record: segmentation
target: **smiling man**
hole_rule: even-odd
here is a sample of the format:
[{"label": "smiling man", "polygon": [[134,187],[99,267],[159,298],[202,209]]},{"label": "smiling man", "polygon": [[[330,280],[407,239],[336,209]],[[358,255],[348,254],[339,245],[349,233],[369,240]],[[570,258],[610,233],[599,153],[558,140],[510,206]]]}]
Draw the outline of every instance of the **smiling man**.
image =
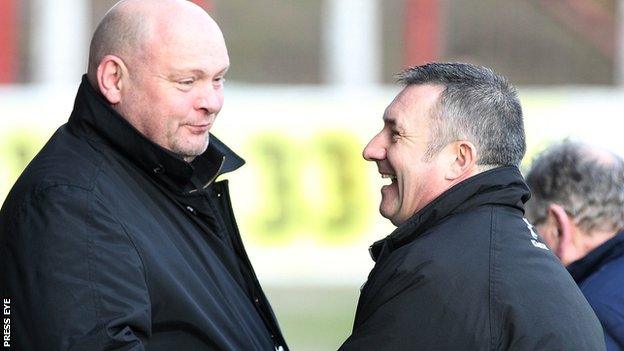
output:
[{"label": "smiling man", "polygon": [[381,189],[380,213],[398,227],[392,234],[372,245],[370,250],[375,266],[361,292],[352,333],[340,350],[601,350],[605,347],[599,322],[568,273],[541,241],[523,214],[529,191],[518,168],[525,152],[525,144],[522,110],[515,90],[505,79],[486,68],[461,63],[433,63],[405,70],[399,77],[405,87],[384,112],[384,128],[364,148],[364,158],[377,164],[381,176],[391,181]]},{"label": "smiling man", "polygon": [[223,82],[230,61],[220,28],[202,8],[184,0],[125,0],[113,7],[98,26],[92,40],[88,70],[80,85],[69,122],[58,130],[17,181],[0,211],[0,284],[3,297],[12,299],[12,345],[21,350],[284,350],[286,346],[272,311],[249,262],[232,211],[226,182],[215,181],[219,175],[237,169],[245,162],[209,133],[223,104]]}]

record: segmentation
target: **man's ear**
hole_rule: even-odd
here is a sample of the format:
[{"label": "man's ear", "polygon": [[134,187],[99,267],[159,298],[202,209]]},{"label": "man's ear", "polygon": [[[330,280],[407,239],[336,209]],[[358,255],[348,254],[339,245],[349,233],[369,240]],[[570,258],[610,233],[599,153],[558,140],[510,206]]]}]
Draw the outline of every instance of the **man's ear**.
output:
[{"label": "man's ear", "polygon": [[448,154],[449,167],[445,175],[445,179],[450,180],[464,179],[467,175],[471,175],[475,167],[477,158],[476,151],[476,147],[471,142],[464,140],[460,140],[452,143],[447,146],[449,152]]},{"label": "man's ear", "polygon": [[555,204],[550,204],[548,207],[548,216],[552,218],[556,227],[557,243],[554,248],[555,253],[562,261],[566,265],[575,260],[576,254],[576,248],[573,241],[573,219],[570,217],[562,206]]},{"label": "man's ear", "polygon": [[119,103],[121,100],[121,92],[123,80],[127,74],[127,70],[125,64],[119,57],[112,55],[107,55],[101,60],[97,70],[97,79],[98,87],[102,95],[113,105]]}]

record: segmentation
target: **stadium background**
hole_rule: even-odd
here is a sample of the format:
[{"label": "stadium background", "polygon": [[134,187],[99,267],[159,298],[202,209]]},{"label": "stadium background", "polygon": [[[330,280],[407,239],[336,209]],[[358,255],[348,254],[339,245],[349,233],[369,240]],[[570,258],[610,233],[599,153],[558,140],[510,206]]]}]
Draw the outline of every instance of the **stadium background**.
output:
[{"label": "stadium background", "polygon": [[[550,142],[568,136],[586,139],[623,153],[622,128],[624,69],[624,0],[262,0],[196,0],[218,20],[226,37],[232,65],[226,85],[226,103],[212,131],[248,161],[246,166],[230,176],[234,208],[253,263],[278,316],[292,350],[335,350],[349,334],[360,288],[373,264],[366,250],[372,242],[387,235],[394,228],[378,215],[379,188],[383,183],[374,166],[361,159],[361,149],[380,128],[383,110],[400,88],[393,83],[393,74],[405,67],[430,61],[465,61],[492,67],[518,86],[526,118],[528,154],[523,165],[529,164],[532,156]],[[4,199],[17,176],[59,125],[67,120],[80,77],[85,70],[89,37],[98,21],[115,0],[0,0],[0,202]]]}]

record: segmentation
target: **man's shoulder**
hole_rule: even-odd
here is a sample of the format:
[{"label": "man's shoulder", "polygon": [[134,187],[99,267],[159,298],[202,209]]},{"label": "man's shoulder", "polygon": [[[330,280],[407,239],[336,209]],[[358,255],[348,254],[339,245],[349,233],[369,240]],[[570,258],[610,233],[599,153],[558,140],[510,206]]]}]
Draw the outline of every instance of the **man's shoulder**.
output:
[{"label": "man's shoulder", "polygon": [[396,250],[395,255],[402,257],[397,266],[397,271],[409,274],[421,274],[433,283],[432,287],[436,286],[435,282],[440,283],[440,288],[444,289],[449,284],[460,284],[482,286],[488,278],[490,261],[489,257],[490,247],[490,225],[493,208],[481,207],[471,211],[449,216],[419,235],[415,240]]},{"label": "man's shoulder", "polygon": [[[470,261],[477,255],[486,257],[490,246],[491,223],[494,209],[489,206],[483,206],[469,211],[451,215],[443,219],[439,223],[420,234],[415,240],[407,245],[405,249],[407,255],[451,263],[463,259]],[[468,270],[472,267],[464,267]]]},{"label": "man's shoulder", "polygon": [[401,260],[397,262],[399,272],[423,275],[433,282],[432,287],[444,288],[450,284],[460,286],[476,295],[491,294],[502,302],[506,301],[512,304],[524,304],[530,301],[535,302],[533,307],[537,309],[543,300],[553,301],[561,295],[569,300],[578,302],[580,292],[565,269],[543,243],[531,225],[523,219],[521,212],[501,206],[487,205],[450,216],[425,232],[414,241],[397,250]]},{"label": "man's shoulder", "polygon": [[580,285],[581,290],[596,314],[602,325],[606,333],[620,342],[624,341],[624,300],[624,255],[620,255],[601,266]]},{"label": "man's shoulder", "polygon": [[543,242],[530,222],[518,214],[514,214],[505,209],[496,212],[492,222],[492,239],[490,257],[489,291],[491,295],[490,311],[494,325],[500,326],[495,335],[500,336],[501,343],[510,347],[517,344],[519,348],[533,348],[538,344],[542,348],[557,348],[568,349],[572,347],[589,350],[600,349],[603,339],[600,326],[592,310],[568,272]]},{"label": "man's shoulder", "polygon": [[500,297],[501,302],[507,301],[514,303],[534,301],[531,308],[537,309],[554,302],[558,299],[566,299],[572,302],[579,303],[580,292],[565,268],[545,244],[531,223],[519,213],[503,208],[497,208],[493,215],[492,222],[489,262],[490,266],[490,280],[492,292]]},{"label": "man's shoulder", "polygon": [[465,212],[449,215],[434,226],[422,233],[414,240],[396,251],[401,251],[408,264],[411,260],[422,261],[438,262],[443,269],[446,265],[451,268],[450,275],[457,269],[464,272],[476,272],[480,270],[484,270],[489,273],[489,266],[497,265],[496,270],[517,270],[526,271],[532,269],[532,263],[526,265],[527,257],[537,257],[538,266],[547,265],[562,273],[564,269],[544,244],[531,224],[524,219],[520,211],[503,206],[495,205],[483,205]]},{"label": "man's shoulder", "polygon": [[50,139],[28,165],[19,177],[8,195],[6,202],[22,202],[49,189],[61,186],[82,189],[89,191],[93,189],[95,180],[102,166],[103,158],[100,152],[93,148],[87,139],[78,136],[73,133],[64,125],[58,129]]},{"label": "man's shoulder", "polygon": [[[611,307],[615,307],[614,302],[624,300],[624,253],[621,253],[620,255],[597,267],[595,271],[580,284],[581,289],[592,306],[597,305],[603,305]],[[624,313],[624,304],[620,304],[619,310]]]}]

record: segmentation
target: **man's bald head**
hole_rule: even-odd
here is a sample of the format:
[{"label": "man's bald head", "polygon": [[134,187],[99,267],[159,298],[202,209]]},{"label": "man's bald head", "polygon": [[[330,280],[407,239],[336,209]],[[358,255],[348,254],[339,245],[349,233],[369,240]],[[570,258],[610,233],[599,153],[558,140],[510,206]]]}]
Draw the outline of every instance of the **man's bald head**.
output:
[{"label": "man's bald head", "polygon": [[92,85],[97,88],[97,72],[99,64],[106,55],[114,55],[124,60],[130,61],[134,59],[141,59],[146,53],[146,46],[155,35],[161,35],[163,26],[171,28],[177,26],[184,25],[186,21],[201,20],[206,22],[221,35],[220,31],[217,25],[203,9],[190,1],[182,0],[122,0],[109,10],[98,26],[92,38],[90,49],[87,75]]},{"label": "man's bald head", "polygon": [[92,43],[88,75],[91,84],[120,116],[151,141],[189,161],[206,150],[209,140],[209,131],[223,105],[223,87],[224,77],[229,67],[229,57],[222,33],[215,21],[202,9],[189,1],[179,0],[123,0],[108,12],[95,32]]}]

